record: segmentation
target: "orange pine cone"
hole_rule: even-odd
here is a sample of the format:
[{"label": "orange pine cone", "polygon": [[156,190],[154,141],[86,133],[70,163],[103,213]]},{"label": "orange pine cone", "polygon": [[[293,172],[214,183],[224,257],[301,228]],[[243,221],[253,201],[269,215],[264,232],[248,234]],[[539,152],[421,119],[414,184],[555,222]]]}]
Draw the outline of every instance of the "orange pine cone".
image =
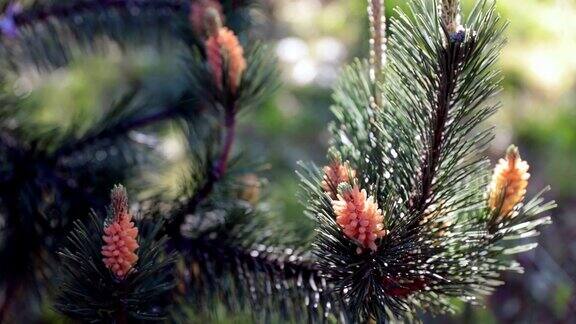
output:
[{"label": "orange pine cone", "polygon": [[222,88],[224,61],[227,65],[228,71],[226,71],[229,84],[230,84],[230,90],[233,94],[238,87],[242,73],[246,68],[246,63],[243,49],[234,33],[226,27],[220,27],[217,31],[206,40],[206,52],[208,63],[210,66],[214,75],[216,83]]},{"label": "orange pine cone", "polygon": [[138,230],[131,220],[132,216],[129,211],[127,195],[126,191],[123,186],[116,186],[112,191],[111,197],[112,199],[112,208],[113,216],[110,223],[104,229],[103,239],[104,243],[101,252],[103,256],[103,261],[107,268],[111,270],[118,279],[124,279],[139,258],[135,252],[139,246],[137,242]]},{"label": "orange pine cone", "polygon": [[190,5],[190,9],[189,20],[193,30],[196,34],[202,37],[206,36],[208,31],[207,22],[210,14],[216,14],[220,21],[224,19],[222,12],[222,5],[218,1],[212,0],[199,0],[193,1]]},{"label": "orange pine cone", "polygon": [[522,201],[525,195],[530,175],[528,172],[529,166],[526,161],[523,161],[520,157],[518,148],[514,146],[510,146],[507,151],[506,158],[499,161],[494,170],[492,181],[489,186],[489,205],[492,211],[499,211],[499,216],[505,216],[509,214],[516,205]]},{"label": "orange pine cone", "polygon": [[[359,243],[364,248],[370,248],[373,252],[377,250],[376,240],[386,235],[386,231],[383,223],[384,217],[376,202],[372,196],[368,197],[365,189],[360,190],[358,185],[351,186],[348,184],[340,184],[339,189],[338,200],[333,200],[332,204],[336,215],[336,220],[343,230],[345,235]],[[359,253],[363,250],[359,249]]]}]

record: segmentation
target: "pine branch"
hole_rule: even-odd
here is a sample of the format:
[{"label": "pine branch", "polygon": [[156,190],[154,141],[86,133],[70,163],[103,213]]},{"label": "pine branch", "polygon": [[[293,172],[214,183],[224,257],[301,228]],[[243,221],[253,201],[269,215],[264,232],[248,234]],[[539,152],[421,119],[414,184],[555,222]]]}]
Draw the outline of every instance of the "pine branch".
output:
[{"label": "pine branch", "polygon": [[441,155],[441,151],[444,145],[444,137],[453,95],[456,85],[457,74],[462,58],[460,54],[459,45],[451,42],[449,46],[440,56],[439,69],[437,76],[438,88],[436,94],[436,103],[432,109],[432,119],[430,127],[431,133],[426,137],[429,141],[425,145],[420,172],[420,179],[415,183],[421,183],[420,187],[415,195],[415,199],[410,202],[412,209],[417,213],[422,213],[431,204],[430,197],[432,189],[432,182],[437,173],[437,169],[440,162]]},{"label": "pine branch", "polygon": [[[285,249],[281,252],[272,247],[262,245],[257,249],[244,249],[234,246],[216,245],[212,243],[203,244],[192,240],[191,245],[197,245],[199,254],[192,258],[192,265],[207,264],[217,269],[222,268],[229,273],[219,271],[212,273],[208,269],[208,275],[215,277],[211,280],[222,280],[226,282],[225,276],[244,276],[235,280],[246,280],[246,282],[237,282],[235,288],[218,287],[214,294],[220,292],[228,296],[223,302],[233,311],[250,310],[255,318],[262,312],[268,316],[279,313],[285,319],[295,319],[299,321],[323,318],[333,315],[337,307],[337,301],[329,296],[329,289],[320,272],[311,261],[306,261],[289,249]],[[211,298],[196,297],[194,304],[198,307],[205,307],[209,309],[215,306],[208,304],[219,302]],[[241,273],[234,274],[237,271]]]},{"label": "pine branch", "polygon": [[[6,130],[1,130],[0,148],[7,155],[8,171],[9,175],[0,190],[7,236],[3,238],[4,244],[0,254],[0,262],[9,266],[2,267],[0,276],[8,286],[22,282],[26,283],[28,289],[36,289],[46,284],[36,274],[43,273],[44,269],[50,265],[37,255],[51,255],[73,225],[73,220],[78,218],[80,214],[88,211],[89,206],[102,210],[104,204],[102,199],[94,192],[95,184],[86,185],[85,179],[80,179],[82,172],[76,168],[65,167],[58,164],[37,146],[36,142],[22,143]],[[76,176],[71,178],[71,173]]]},{"label": "pine branch", "polygon": [[[468,32],[460,30],[456,33],[466,33],[464,39],[455,39],[456,34],[451,34],[443,23],[433,24],[427,21],[439,21],[434,4],[417,1],[412,5],[412,11],[422,12],[422,18],[410,18],[401,12],[399,19],[393,23],[396,44],[390,50],[395,54],[391,65],[394,75],[388,93],[392,104],[398,108],[387,117],[384,122],[406,127],[396,121],[401,118],[409,120],[413,126],[404,130],[401,134],[388,134],[395,139],[396,151],[402,150],[403,154],[409,154],[407,172],[400,181],[402,185],[413,189],[407,200],[414,215],[421,215],[430,206],[438,203],[441,198],[456,194],[453,184],[464,180],[484,163],[484,159],[478,157],[478,153],[492,137],[490,130],[471,135],[477,125],[495,111],[496,105],[485,104],[486,100],[498,91],[497,72],[493,72],[490,68],[502,42],[500,35],[503,27],[499,26],[491,8],[483,17],[484,4],[479,3],[468,19]],[[421,152],[414,156],[407,147],[416,147]],[[415,142],[412,146],[402,147],[407,142]],[[471,186],[467,192],[475,190]]]},{"label": "pine branch", "polygon": [[216,161],[207,173],[204,181],[202,185],[185,204],[182,210],[187,211],[177,213],[169,222],[166,227],[166,231],[173,240],[181,240],[181,234],[180,228],[184,222],[184,218],[187,213],[194,212],[199,205],[207,198],[209,197],[218,181],[226,174],[228,162],[231,154],[235,138],[236,118],[236,110],[234,104],[225,110],[225,117],[223,130],[224,134],[224,141],[221,147],[219,155]]},{"label": "pine branch", "polygon": [[61,147],[58,150],[54,152],[53,156],[56,160],[76,152],[81,151],[85,148],[95,143],[107,140],[111,140],[119,136],[126,135],[128,132],[170,119],[174,117],[180,113],[180,107],[174,108],[164,108],[154,113],[131,120],[126,121],[90,135],[84,137],[77,141]]},{"label": "pine branch", "polygon": [[[62,261],[62,276],[60,280],[60,291],[57,297],[56,309],[65,315],[85,321],[116,321],[120,323],[130,320],[147,321],[157,321],[165,319],[167,314],[165,307],[169,302],[171,290],[174,286],[172,272],[175,255],[164,255],[163,250],[165,239],[155,240],[162,224],[152,224],[145,221],[138,222],[137,227],[131,221],[127,198],[123,198],[120,210],[115,206],[114,199],[119,196],[113,192],[112,197],[113,202],[106,220],[93,213],[86,223],[75,221],[75,227],[68,237],[68,245],[59,253]],[[126,266],[125,261],[130,263],[126,272],[119,272],[119,266]],[[129,235],[137,244],[133,242],[128,241]],[[131,260],[129,253],[134,253],[138,249]],[[118,261],[120,257],[124,258],[122,262]],[[120,240],[124,243],[118,246]]]},{"label": "pine branch", "polygon": [[[205,213],[197,213],[190,217],[186,226],[188,235],[180,250],[184,253],[186,267],[182,275],[185,280],[185,288],[181,291],[198,311],[209,312],[221,301],[233,312],[249,310],[256,319],[260,314],[266,317],[265,321],[270,321],[273,314],[280,313],[283,319],[289,319],[298,321],[319,319],[338,314],[339,302],[331,296],[331,292],[315,263],[307,254],[303,254],[287,247],[286,243],[280,243],[290,235],[278,233],[278,225],[265,225],[264,215],[257,212],[246,210],[239,206],[227,211],[218,210]],[[225,216],[222,220],[218,215]],[[274,232],[267,230],[273,228]]]},{"label": "pine branch", "polygon": [[[145,32],[155,29],[156,25],[147,23],[151,17],[156,22],[169,16],[184,3],[167,1],[110,1],[80,1],[66,4],[39,1],[25,11],[14,15],[18,31],[17,40],[2,36],[3,49],[14,73],[27,62],[40,71],[66,65],[70,60],[76,46],[91,53],[99,51],[93,39],[104,34],[123,48],[132,42],[131,32],[143,34],[145,40],[155,38]],[[157,319],[161,317],[155,304],[145,301],[165,292],[171,287],[167,283],[157,286],[155,281],[165,279],[168,260],[164,260],[155,268],[148,263],[153,257],[141,255],[135,276],[130,278],[130,285],[126,286],[113,280],[100,262],[99,247],[102,225],[95,215],[90,225],[73,222],[75,228],[70,235],[70,247],[62,251],[64,282],[61,286],[57,307],[63,313],[86,320],[93,319],[123,322],[132,319]],[[46,181],[56,183],[59,188],[51,188],[59,195],[77,189],[79,195],[96,187],[96,179],[68,179],[71,174],[82,178],[94,171],[84,167],[90,158],[90,148],[99,147],[94,144],[103,143],[105,149],[119,147],[117,139],[133,130],[152,125],[176,116],[189,117],[180,107],[168,108],[145,114],[137,114],[133,106],[133,97],[128,95],[103,118],[77,139],[68,140],[69,136],[63,136],[64,144],[53,142],[54,150],[35,145],[34,139],[29,141],[33,149],[30,165],[41,170],[42,182],[37,185],[41,189]],[[236,93],[220,93],[223,87],[214,83],[212,70],[206,71],[206,62],[195,61],[193,69],[201,66],[204,70],[202,82],[191,85],[193,95],[199,88],[213,92],[214,96],[202,97],[210,107],[217,106],[213,114],[223,111],[223,130],[218,152],[203,184],[188,201],[187,209],[194,211],[214,191],[214,187],[228,171],[235,138],[236,119],[239,111],[257,105],[267,91],[276,85],[272,60],[260,48],[250,53],[253,62],[243,74]],[[294,264],[262,257],[256,261],[250,261],[252,251],[233,245],[224,247],[224,252],[236,255],[239,259],[230,263],[270,269],[263,274],[290,272],[285,276],[293,280],[296,272],[306,275],[306,266]],[[162,274],[153,276],[149,287],[141,287],[135,282],[155,270]],[[46,221],[34,213],[29,213],[34,219],[30,222],[29,229]],[[162,35],[180,44],[180,38],[159,28]],[[71,194],[70,200],[87,207],[92,202],[78,201]],[[183,118],[186,127],[195,128],[194,121]],[[50,165],[42,164],[38,155],[45,156]],[[17,57],[15,49],[23,49],[25,55]],[[65,200],[53,202],[59,206],[66,206]],[[56,231],[66,230],[67,226],[57,227]],[[157,246],[153,248],[158,256],[161,251]],[[44,141],[59,140],[55,136]],[[94,202],[93,206],[99,208],[102,204]],[[224,88],[229,86],[225,75]],[[131,170],[123,169],[125,176]],[[34,199],[44,199],[39,194]],[[118,176],[106,174],[106,178]],[[137,145],[128,145],[127,150]],[[117,166],[113,161],[107,161],[112,165]],[[145,28],[134,28],[146,24]],[[22,46],[11,46],[17,42]],[[206,143],[210,146],[219,142]],[[62,207],[65,215],[67,207]],[[181,222],[177,226],[180,233]],[[140,250],[146,253],[144,246]],[[37,51],[41,48],[48,51]]]},{"label": "pine branch", "polygon": [[13,70],[25,69],[27,67],[33,67],[42,72],[65,66],[80,52],[98,53],[107,50],[108,46],[102,46],[102,36],[106,36],[106,41],[111,41],[119,46],[121,50],[138,45],[153,43],[157,49],[165,48],[167,44],[181,41],[185,43],[186,39],[180,35],[179,24],[184,18],[185,2],[165,0],[156,1],[146,0],[129,1],[125,0],[98,0],[92,1],[78,0],[66,3],[41,1],[34,3],[21,12],[12,11],[4,19],[9,21],[10,30],[4,30],[0,42],[0,49]]},{"label": "pine branch", "polygon": [[230,107],[225,110],[224,125],[224,130],[225,134],[223,146],[221,153],[214,170],[214,176],[216,181],[223,176],[227,169],[227,165],[232,149],[233,144],[235,139],[236,117],[236,111],[235,107]]},{"label": "pine branch", "polygon": [[[451,297],[475,302],[502,283],[498,278],[501,271],[520,268],[506,256],[534,248],[535,244],[523,244],[513,240],[537,235],[539,226],[549,221],[540,214],[554,206],[539,200],[528,203],[525,211],[520,203],[527,183],[524,163],[512,173],[519,189],[509,194],[516,209],[503,215],[496,209],[487,208],[486,194],[488,164],[481,152],[492,137],[490,129],[476,131],[476,127],[496,110],[498,105],[487,101],[499,90],[499,77],[493,66],[502,44],[502,26],[492,6],[481,0],[460,26],[459,1],[443,1],[442,10],[450,9],[449,13],[437,13],[437,1],[413,0],[407,13],[397,11],[398,17],[393,19],[385,83],[386,109],[375,110],[371,104],[372,84],[366,65],[357,63],[347,70],[335,93],[335,123],[332,140],[339,157],[323,168],[305,166],[301,179],[307,211],[318,223],[314,251],[320,269],[336,295],[345,301],[343,307],[353,321],[412,320],[420,309],[434,314],[451,311]],[[494,176],[501,184],[504,170]]]},{"label": "pine branch", "polygon": [[[181,237],[180,228],[184,222],[185,213],[193,213],[212,193],[217,183],[225,177],[236,136],[238,114],[257,105],[277,87],[278,83],[275,62],[267,53],[265,48],[257,44],[247,54],[248,61],[247,68],[242,77],[236,93],[222,91],[220,86],[214,83],[211,71],[202,65],[191,65],[191,83],[203,85],[198,91],[198,97],[207,101],[207,105],[216,111],[220,111],[223,122],[221,140],[218,147],[219,151],[215,156],[215,161],[207,166],[202,184],[186,202],[181,210],[186,212],[177,212],[167,225],[166,232],[170,234],[172,239],[177,240]],[[225,73],[223,80],[223,89],[228,89],[228,80]],[[223,70],[227,70],[226,61]]]},{"label": "pine branch", "polygon": [[[194,211],[199,204],[206,198],[209,196],[213,189],[215,184],[225,175],[229,159],[231,154],[234,141],[235,141],[236,115],[234,108],[228,108],[225,113],[224,134],[224,142],[220,155],[215,164],[213,170],[209,172],[208,177],[204,184],[186,205],[185,209],[189,211]],[[176,223],[182,223],[176,220]]]},{"label": "pine branch", "polygon": [[17,27],[23,27],[30,26],[50,20],[62,20],[88,13],[94,13],[103,10],[115,9],[160,10],[169,10],[178,11],[184,8],[185,2],[180,0],[92,0],[88,1],[84,0],[78,0],[71,3],[62,4],[56,3],[45,6],[43,2],[39,1],[28,9],[20,13],[15,14],[13,18]]}]

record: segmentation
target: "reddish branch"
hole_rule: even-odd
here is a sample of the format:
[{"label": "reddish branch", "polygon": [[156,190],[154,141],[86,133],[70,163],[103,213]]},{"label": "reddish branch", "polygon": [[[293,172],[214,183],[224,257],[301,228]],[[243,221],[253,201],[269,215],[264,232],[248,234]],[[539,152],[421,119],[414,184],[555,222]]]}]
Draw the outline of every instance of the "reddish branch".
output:
[{"label": "reddish branch", "polygon": [[221,154],[215,169],[216,180],[218,180],[226,171],[229,158],[233,145],[235,138],[235,127],[236,121],[234,108],[227,110],[225,116],[225,135],[223,147]]},{"label": "reddish branch", "polygon": [[228,161],[230,156],[235,138],[236,114],[235,109],[232,104],[232,107],[228,108],[225,113],[224,134],[224,141],[222,145],[222,150],[219,157],[210,173],[205,183],[189,202],[186,207],[188,211],[194,210],[198,204],[204,200],[212,191],[215,184],[217,182],[223,177],[227,170]]},{"label": "reddish branch", "polygon": [[[236,114],[235,104],[232,104],[226,109],[224,119],[224,138],[221,151],[218,159],[208,174],[206,180],[202,186],[187,203],[183,210],[189,212],[195,210],[197,206],[209,196],[213,190],[215,185],[225,174],[227,170],[228,162],[233,146],[235,140]],[[180,227],[184,220],[185,213],[177,213],[166,227],[168,233],[174,238],[180,237]]]},{"label": "reddish branch", "polygon": [[116,324],[127,324],[128,322],[128,315],[123,305],[120,305],[115,317]]}]

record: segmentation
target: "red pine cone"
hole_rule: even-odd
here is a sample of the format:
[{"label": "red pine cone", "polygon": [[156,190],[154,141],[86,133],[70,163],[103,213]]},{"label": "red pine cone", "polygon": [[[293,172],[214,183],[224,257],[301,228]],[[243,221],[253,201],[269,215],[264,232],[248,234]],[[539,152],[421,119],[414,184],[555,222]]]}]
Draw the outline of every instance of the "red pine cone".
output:
[{"label": "red pine cone", "polygon": [[126,191],[123,186],[117,186],[112,191],[112,220],[104,229],[103,239],[104,243],[101,252],[103,256],[103,261],[107,268],[111,270],[118,279],[124,279],[139,258],[135,252],[139,246],[137,241],[138,229],[131,220],[132,216],[129,211],[128,201]]}]

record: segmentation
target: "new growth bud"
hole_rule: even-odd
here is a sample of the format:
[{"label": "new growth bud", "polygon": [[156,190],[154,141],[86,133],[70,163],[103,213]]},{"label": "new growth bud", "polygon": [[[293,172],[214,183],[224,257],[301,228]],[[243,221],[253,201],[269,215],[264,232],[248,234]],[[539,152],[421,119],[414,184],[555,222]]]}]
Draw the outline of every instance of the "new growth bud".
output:
[{"label": "new growth bud", "polygon": [[211,34],[209,33],[214,31],[214,26],[216,22],[217,24],[216,30],[222,26],[223,19],[222,6],[218,1],[212,0],[199,0],[191,2],[190,6],[190,11],[189,18],[192,29],[197,36],[203,38]]},{"label": "new growth bud", "polygon": [[112,211],[114,216],[118,218],[128,214],[129,212],[129,205],[128,200],[127,193],[125,189],[122,185],[116,185],[111,191],[111,205]]},{"label": "new growth bud", "polygon": [[206,9],[204,19],[204,26],[208,36],[210,36],[217,35],[219,30],[222,26],[222,22],[221,15],[219,11],[213,7],[210,7]]},{"label": "new growth bud", "polygon": [[460,43],[465,40],[466,32],[464,28],[461,24],[460,7],[460,0],[442,0],[440,7],[441,20],[448,33],[449,37],[449,41],[453,43]]}]

